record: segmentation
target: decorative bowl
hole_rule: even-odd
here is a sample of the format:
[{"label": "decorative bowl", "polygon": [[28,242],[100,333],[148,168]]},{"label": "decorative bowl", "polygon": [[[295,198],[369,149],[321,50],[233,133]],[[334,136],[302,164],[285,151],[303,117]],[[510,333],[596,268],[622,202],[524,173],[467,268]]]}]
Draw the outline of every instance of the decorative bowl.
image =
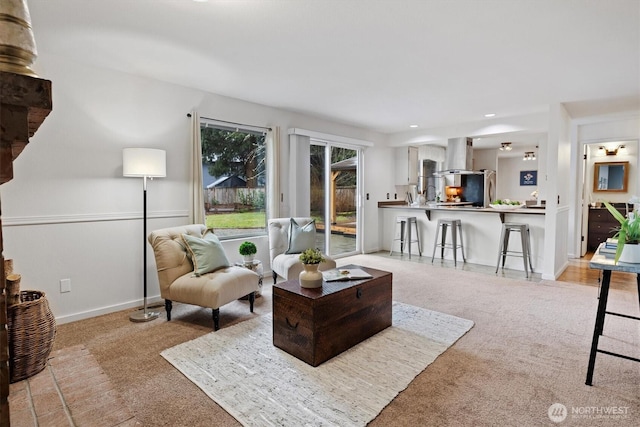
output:
[{"label": "decorative bowl", "polygon": [[525,204],[519,204],[515,205],[511,204],[490,204],[489,206],[495,209],[500,210],[515,210],[521,208],[525,206]]}]

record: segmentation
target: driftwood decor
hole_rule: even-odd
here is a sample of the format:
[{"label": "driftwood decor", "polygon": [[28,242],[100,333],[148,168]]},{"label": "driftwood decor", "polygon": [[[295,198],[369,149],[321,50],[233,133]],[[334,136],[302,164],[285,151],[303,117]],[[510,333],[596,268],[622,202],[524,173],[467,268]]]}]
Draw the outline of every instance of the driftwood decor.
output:
[{"label": "driftwood decor", "polygon": [[[11,180],[13,176],[13,162],[27,145],[30,138],[36,131],[52,109],[51,86],[50,81],[30,76],[8,72],[0,71],[0,185]],[[0,216],[0,279],[0,313],[0,427],[10,426],[8,397],[10,380],[7,317],[7,297],[5,286],[5,269],[3,253],[2,226]]]},{"label": "driftwood decor", "polygon": [[17,274],[7,274],[5,282],[6,286],[5,294],[7,298],[7,308],[12,306],[20,303],[20,289],[21,275]]}]

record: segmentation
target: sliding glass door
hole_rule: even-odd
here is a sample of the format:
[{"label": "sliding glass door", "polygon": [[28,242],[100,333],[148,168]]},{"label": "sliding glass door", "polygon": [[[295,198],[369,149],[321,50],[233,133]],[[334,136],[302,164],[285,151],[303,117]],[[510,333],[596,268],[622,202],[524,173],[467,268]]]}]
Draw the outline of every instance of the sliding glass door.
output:
[{"label": "sliding glass door", "polygon": [[310,153],[311,176],[310,181],[310,208],[311,216],[315,218],[318,231],[318,247],[333,257],[357,253],[360,249],[358,234],[360,181],[359,177],[360,149],[335,145],[328,142],[311,140]]}]

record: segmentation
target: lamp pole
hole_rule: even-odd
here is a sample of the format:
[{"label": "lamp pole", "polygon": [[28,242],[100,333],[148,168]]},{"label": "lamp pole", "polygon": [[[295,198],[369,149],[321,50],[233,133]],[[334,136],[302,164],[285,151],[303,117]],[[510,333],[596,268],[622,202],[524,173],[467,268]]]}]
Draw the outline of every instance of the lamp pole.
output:
[{"label": "lamp pole", "polygon": [[134,322],[144,322],[153,320],[159,317],[159,312],[152,312],[147,310],[147,267],[146,269],[147,247],[146,237],[147,235],[147,178],[146,174],[143,178],[143,301],[143,309],[130,314],[130,320]]}]

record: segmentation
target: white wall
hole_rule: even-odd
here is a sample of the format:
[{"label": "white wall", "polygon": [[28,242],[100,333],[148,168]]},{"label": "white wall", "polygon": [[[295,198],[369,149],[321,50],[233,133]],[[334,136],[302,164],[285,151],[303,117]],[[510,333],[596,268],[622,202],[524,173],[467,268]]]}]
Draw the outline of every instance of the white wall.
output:
[{"label": "white wall", "polygon": [[[507,198],[513,200],[523,201],[535,199],[530,194],[539,187],[537,186],[520,186],[520,173],[523,171],[538,171],[538,159],[533,160],[524,161],[521,156],[517,157],[497,157],[497,165],[498,163],[497,172],[496,198],[501,199]],[[540,176],[537,177],[539,182]]]},{"label": "white wall", "polygon": [[[394,171],[385,162],[386,157],[374,155],[378,146],[386,147],[385,136],[369,131],[161,82],[103,69],[91,68],[41,53],[34,71],[53,82],[53,110],[14,164],[14,179],[0,187],[3,219],[4,257],[14,259],[14,270],[22,276],[21,288],[45,291],[58,322],[65,322],[141,304],[142,294],[142,180],[122,177],[122,148],[139,146],[167,150],[167,177],[150,182],[148,188],[149,230],[188,223],[189,127],[188,112],[195,108],[201,116],[255,125],[281,127],[281,151],[286,157],[289,147],[286,128],[299,127],[373,142],[375,146],[368,150],[367,167],[376,171],[376,182],[367,191],[375,191],[380,182],[390,181]],[[149,297],[153,299],[159,295],[152,252],[149,247],[147,263]],[[280,178],[285,207],[288,202],[288,163],[283,160]],[[267,238],[256,238],[258,256],[269,270]],[[364,247],[375,248],[378,243],[377,226],[364,233]],[[236,259],[239,241],[225,242],[226,251],[232,260]],[[59,280],[71,278],[71,293],[59,293]],[[371,210],[368,225],[377,220],[377,210]],[[375,192],[370,198],[377,201],[383,197]]]},{"label": "white wall", "polygon": [[363,219],[363,228],[367,236],[363,244],[363,252],[368,253],[375,252],[381,249],[381,233],[382,229],[381,224],[383,214],[378,210],[378,202],[386,199],[386,193],[390,191],[390,199],[394,196],[393,190],[389,190],[389,184],[394,176],[393,166],[394,152],[394,148],[366,148],[364,152],[363,166],[364,170],[364,181],[365,185],[362,205]]},{"label": "white wall", "polygon": [[547,196],[545,222],[545,239],[544,243],[545,259],[542,274],[542,279],[553,280],[559,276],[568,264],[568,255],[567,251],[569,239],[570,196],[573,192],[570,183],[575,181],[575,177],[571,179],[571,158],[570,117],[562,104],[554,104],[550,109],[548,143],[546,144],[545,163],[547,167],[545,187]]},{"label": "white wall", "polygon": [[473,148],[473,170],[479,170],[484,169],[496,171],[497,169],[497,162],[498,154],[499,150],[495,149],[477,149]]}]

